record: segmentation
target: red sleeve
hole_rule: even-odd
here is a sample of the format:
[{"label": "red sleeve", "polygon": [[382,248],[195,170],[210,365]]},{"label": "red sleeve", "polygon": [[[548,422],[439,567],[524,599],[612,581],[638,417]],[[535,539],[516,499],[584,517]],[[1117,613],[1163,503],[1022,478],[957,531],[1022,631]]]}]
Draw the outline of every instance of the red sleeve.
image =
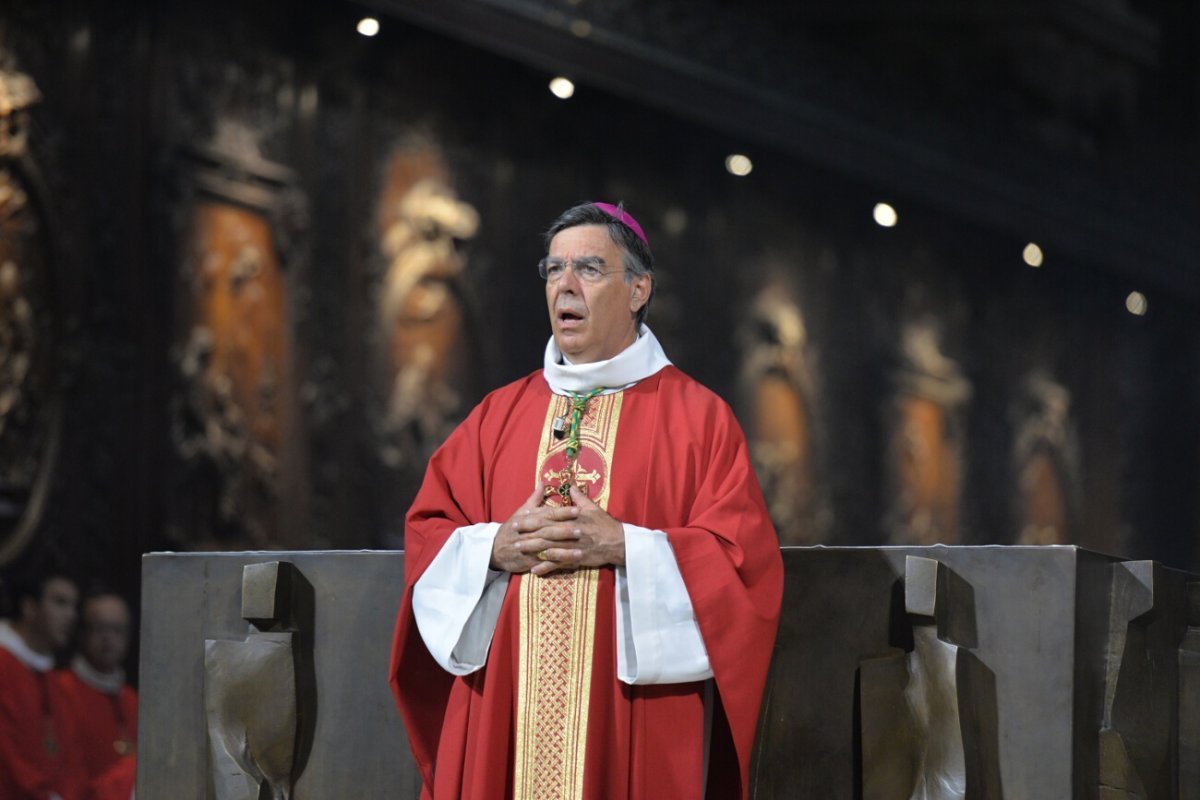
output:
[{"label": "red sleeve", "polygon": [[694,412],[703,405],[689,401],[690,425],[702,424],[704,430],[699,440],[707,442],[707,457],[696,459],[704,468],[697,475],[691,507],[683,527],[666,527],[699,624],[736,754],[742,797],[748,796],[749,769],[762,697],[775,640],[783,589],[783,570],[778,540],[749,457],[744,435],[728,406],[713,395],[709,411],[698,421]]},{"label": "red sleeve", "polygon": [[452,679],[431,657],[417,629],[412,610],[412,588],[456,528],[490,520],[485,518],[484,478],[485,472],[480,440],[488,402],[486,398],[431,457],[422,486],[406,518],[405,537],[405,589],[397,619],[391,655],[390,682],[418,768],[426,787],[432,786],[432,772]]}]

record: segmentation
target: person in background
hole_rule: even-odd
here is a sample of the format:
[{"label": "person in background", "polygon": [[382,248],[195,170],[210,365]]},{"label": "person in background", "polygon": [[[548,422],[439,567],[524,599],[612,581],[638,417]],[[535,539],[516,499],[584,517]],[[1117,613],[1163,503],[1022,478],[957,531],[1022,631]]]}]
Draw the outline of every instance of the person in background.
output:
[{"label": "person in background", "polygon": [[56,670],[52,679],[67,702],[75,735],[74,746],[81,756],[87,787],[84,800],[125,800],[132,792],[135,770],[133,765],[137,732],[137,693],[126,682],[123,666],[130,642],[130,611],[125,601],[116,593],[100,592],[89,595],[82,604],[79,649],[67,669]]},{"label": "person in background", "polygon": [[78,591],[73,580],[61,573],[51,571],[19,580],[14,587],[14,620],[0,620],[0,797],[4,800],[79,800],[82,796],[83,770],[73,743],[74,735],[67,702],[50,676],[54,663],[54,653],[69,644],[77,618]]}]

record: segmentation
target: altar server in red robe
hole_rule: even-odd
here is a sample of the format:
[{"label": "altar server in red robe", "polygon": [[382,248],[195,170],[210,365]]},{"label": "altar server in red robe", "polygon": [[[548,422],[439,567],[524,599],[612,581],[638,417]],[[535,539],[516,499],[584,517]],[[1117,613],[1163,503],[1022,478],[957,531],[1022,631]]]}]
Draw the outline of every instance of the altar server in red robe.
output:
[{"label": "altar server in red robe", "polygon": [[654,284],[652,256],[642,228],[622,207],[590,202],[566,211],[547,231],[547,255],[540,263],[552,330],[541,369],[488,395],[434,455],[406,522],[406,587],[394,637],[391,681],[428,798],[746,798],[756,725],[776,631],[782,591],[782,565],[778,545],[740,428],[726,403],[673,366],[644,320]]},{"label": "altar server in red robe", "polygon": [[[78,652],[67,669],[55,671],[52,678],[67,701],[75,733],[74,746],[80,753],[88,785],[86,800],[106,800],[110,797],[126,800],[133,789],[133,762],[137,731],[137,694],[126,682],[123,666],[127,653],[130,637],[130,612],[123,598],[113,593],[97,593],[86,598],[82,607],[82,621]],[[128,786],[113,777],[126,775]],[[123,769],[113,769],[122,761],[130,762]]]},{"label": "altar server in red robe", "polygon": [[67,702],[48,675],[54,665],[54,652],[69,643],[76,622],[78,594],[74,581],[62,575],[49,573],[18,581],[14,595],[17,615],[14,620],[0,620],[0,797],[4,800],[79,800],[82,792],[82,768],[72,744],[73,732]]}]

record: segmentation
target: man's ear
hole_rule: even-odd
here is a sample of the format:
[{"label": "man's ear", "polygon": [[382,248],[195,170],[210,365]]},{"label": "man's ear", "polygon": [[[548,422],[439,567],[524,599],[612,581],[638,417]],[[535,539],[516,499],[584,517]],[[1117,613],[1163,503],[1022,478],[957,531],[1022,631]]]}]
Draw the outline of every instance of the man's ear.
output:
[{"label": "man's ear", "polygon": [[647,274],[636,276],[632,284],[631,301],[631,311],[637,312],[648,300],[652,284],[652,280],[651,276]]}]

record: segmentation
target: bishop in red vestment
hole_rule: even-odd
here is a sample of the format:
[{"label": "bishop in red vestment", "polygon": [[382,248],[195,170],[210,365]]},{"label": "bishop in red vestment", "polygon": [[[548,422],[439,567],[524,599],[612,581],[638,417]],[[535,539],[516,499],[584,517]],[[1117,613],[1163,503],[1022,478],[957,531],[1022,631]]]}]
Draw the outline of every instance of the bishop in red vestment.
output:
[{"label": "bishop in red vestment", "polygon": [[640,225],[620,207],[587,203],[565,212],[548,231],[548,255],[541,263],[553,331],[543,369],[490,394],[434,455],[406,524],[406,588],[394,638],[391,681],[424,785],[424,798],[747,798],[751,751],[782,598],[782,566],[778,546],[739,426],[725,402],[672,366],[643,320],[653,287],[652,258]]}]

